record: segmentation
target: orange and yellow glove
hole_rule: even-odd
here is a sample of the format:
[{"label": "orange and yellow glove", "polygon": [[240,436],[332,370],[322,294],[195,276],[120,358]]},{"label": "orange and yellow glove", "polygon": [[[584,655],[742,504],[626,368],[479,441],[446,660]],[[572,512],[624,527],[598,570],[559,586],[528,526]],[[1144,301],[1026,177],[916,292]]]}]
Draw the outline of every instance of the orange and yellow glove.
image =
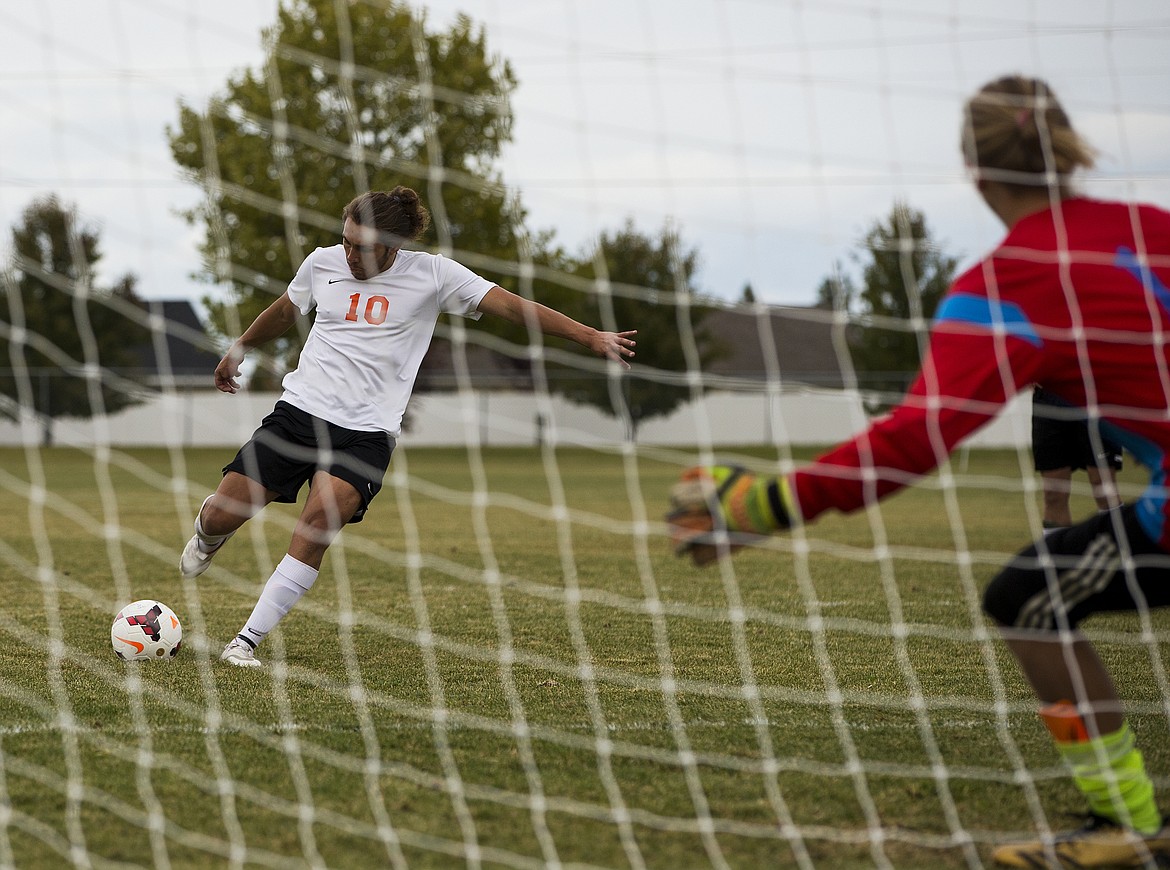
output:
[{"label": "orange and yellow glove", "polygon": [[794,513],[787,482],[784,478],[755,476],[739,466],[710,466],[688,468],[671,490],[671,510],[666,516],[676,556],[690,556],[696,565],[702,567],[754,541],[790,527]]}]

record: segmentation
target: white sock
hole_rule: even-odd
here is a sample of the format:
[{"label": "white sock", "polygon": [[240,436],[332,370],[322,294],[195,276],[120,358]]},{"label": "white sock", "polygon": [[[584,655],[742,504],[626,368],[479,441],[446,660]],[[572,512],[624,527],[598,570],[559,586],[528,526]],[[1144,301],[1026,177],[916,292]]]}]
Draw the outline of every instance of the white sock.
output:
[{"label": "white sock", "polygon": [[200,508],[195,520],[194,527],[198,541],[197,544],[200,550],[205,553],[209,553],[215,551],[232,533],[224,535],[210,535],[205,532],[201,523],[201,517],[203,509],[207,503],[213,496],[208,496],[204,501]]},{"label": "white sock", "polygon": [[267,582],[253,611],[238,636],[255,648],[312,586],[318,575],[318,570],[286,554]]}]

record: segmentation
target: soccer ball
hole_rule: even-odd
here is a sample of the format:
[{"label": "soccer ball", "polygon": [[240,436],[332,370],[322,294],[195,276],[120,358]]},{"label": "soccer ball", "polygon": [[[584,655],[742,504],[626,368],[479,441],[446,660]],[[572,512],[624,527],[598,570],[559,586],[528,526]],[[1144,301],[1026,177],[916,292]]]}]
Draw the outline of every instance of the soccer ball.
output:
[{"label": "soccer ball", "polygon": [[182,638],[182,627],[178,618],[170,608],[155,600],[145,599],[136,601],[123,607],[114,619],[111,629],[111,641],[115,653],[123,660],[144,661],[172,658],[179,652]]}]

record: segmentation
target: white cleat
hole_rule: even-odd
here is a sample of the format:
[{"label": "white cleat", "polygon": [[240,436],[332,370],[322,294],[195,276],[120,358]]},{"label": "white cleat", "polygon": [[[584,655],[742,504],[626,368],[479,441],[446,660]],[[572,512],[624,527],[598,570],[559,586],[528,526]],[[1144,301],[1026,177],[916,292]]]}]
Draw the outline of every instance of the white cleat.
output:
[{"label": "white cleat", "polygon": [[221,655],[221,660],[238,667],[251,668],[258,668],[263,666],[262,662],[255,657],[253,647],[236,637],[226,645]]},{"label": "white cleat", "polygon": [[194,578],[205,572],[209,566],[214,555],[226,542],[227,538],[220,542],[209,552],[205,552],[200,545],[199,535],[194,535],[186,544],[182,553],[179,565],[182,576],[186,578]]}]

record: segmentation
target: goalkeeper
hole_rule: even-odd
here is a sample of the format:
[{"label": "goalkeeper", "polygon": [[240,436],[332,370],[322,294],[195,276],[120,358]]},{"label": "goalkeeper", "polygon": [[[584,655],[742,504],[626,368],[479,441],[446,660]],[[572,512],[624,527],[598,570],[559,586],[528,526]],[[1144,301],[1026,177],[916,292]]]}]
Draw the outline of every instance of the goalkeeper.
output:
[{"label": "goalkeeper", "polygon": [[[808,523],[828,510],[854,511],[903,487],[938,466],[960,441],[990,421],[1012,397],[1034,383],[1087,413],[1092,438],[1112,441],[1131,452],[1150,472],[1150,486],[1136,501],[1056,532],[1020,551],[987,586],[983,602],[1041,703],[1041,714],[1091,811],[1085,827],[1058,837],[997,847],[994,860],[1013,867],[1150,865],[1170,854],[1170,832],[1155,802],[1153,785],[1123,713],[1115,684],[1078,624],[1094,613],[1170,606],[1170,503],[1165,489],[1170,471],[1170,356],[1165,337],[1170,330],[1170,214],[1151,206],[1090,200],[1070,190],[1073,171],[1093,164],[1092,150],[1074,130],[1053,93],[1043,81],[1016,76],[989,83],[966,103],[961,148],[979,194],[1007,228],[1007,236],[987,258],[957,279],[938,309],[923,367],[899,407],[860,435],[785,478],[764,478],[727,466],[689,469],[674,489],[668,521],[676,552],[703,566],[773,532]],[[1044,550],[1052,555],[1050,568],[1037,557]]]}]

